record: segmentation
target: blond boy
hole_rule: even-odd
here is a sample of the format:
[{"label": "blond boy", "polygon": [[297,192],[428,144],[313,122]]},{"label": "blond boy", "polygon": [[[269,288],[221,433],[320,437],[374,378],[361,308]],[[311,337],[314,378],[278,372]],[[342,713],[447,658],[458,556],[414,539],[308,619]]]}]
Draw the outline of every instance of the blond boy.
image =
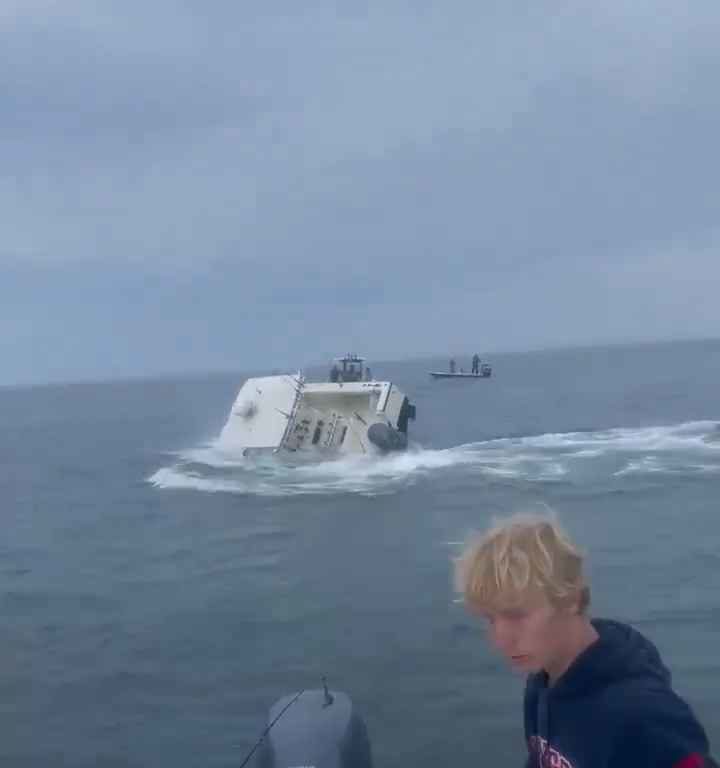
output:
[{"label": "blond boy", "polygon": [[625,623],[589,618],[590,591],[584,571],[584,557],[555,519],[549,517],[514,516],[469,542],[455,566],[456,584],[469,611],[486,619],[490,641],[514,668],[527,675],[524,703],[524,723],[528,749],[527,768],[639,768],[703,768],[716,765],[709,756],[706,734],[687,704],[672,690],[670,675],[653,643]]}]

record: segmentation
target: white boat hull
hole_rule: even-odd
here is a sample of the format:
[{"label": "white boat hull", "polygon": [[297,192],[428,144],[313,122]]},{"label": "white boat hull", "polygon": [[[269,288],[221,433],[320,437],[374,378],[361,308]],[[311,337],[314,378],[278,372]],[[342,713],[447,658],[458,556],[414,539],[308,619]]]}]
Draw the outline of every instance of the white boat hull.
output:
[{"label": "white boat hull", "polygon": [[402,449],[407,446],[407,422],[414,417],[414,409],[403,392],[390,382],[307,383],[299,374],[247,379],[238,393],[220,437],[221,447],[247,455],[264,452],[283,452],[306,455],[359,454]]}]

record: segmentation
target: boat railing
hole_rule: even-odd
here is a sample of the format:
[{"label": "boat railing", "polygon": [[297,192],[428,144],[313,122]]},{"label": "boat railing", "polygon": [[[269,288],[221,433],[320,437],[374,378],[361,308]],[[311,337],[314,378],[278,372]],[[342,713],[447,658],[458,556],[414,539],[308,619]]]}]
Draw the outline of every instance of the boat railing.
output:
[{"label": "boat railing", "polygon": [[328,430],[327,436],[324,442],[325,447],[330,447],[332,444],[334,438],[340,416],[336,413],[333,413],[332,420]]},{"label": "boat railing", "polygon": [[289,436],[294,425],[302,398],[305,385],[305,377],[299,372],[297,376],[292,379],[295,385],[295,395],[290,412],[286,414],[287,418],[286,426],[279,444],[278,448],[284,446],[286,441]]}]

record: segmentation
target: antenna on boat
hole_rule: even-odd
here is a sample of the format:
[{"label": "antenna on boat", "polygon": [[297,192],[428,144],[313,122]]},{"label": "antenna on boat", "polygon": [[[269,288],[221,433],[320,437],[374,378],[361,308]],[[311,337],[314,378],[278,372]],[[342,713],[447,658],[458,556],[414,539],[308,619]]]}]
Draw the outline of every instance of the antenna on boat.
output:
[{"label": "antenna on boat", "polygon": [[328,689],[327,684],[326,677],[323,675],[322,679],[324,694],[324,707],[330,706],[334,702],[334,697],[330,693]]},{"label": "antenna on boat", "polygon": [[300,697],[305,691],[303,689],[294,696],[265,729],[258,740],[240,765],[240,768],[244,768],[247,764],[253,755],[261,745],[272,728],[284,714]]}]

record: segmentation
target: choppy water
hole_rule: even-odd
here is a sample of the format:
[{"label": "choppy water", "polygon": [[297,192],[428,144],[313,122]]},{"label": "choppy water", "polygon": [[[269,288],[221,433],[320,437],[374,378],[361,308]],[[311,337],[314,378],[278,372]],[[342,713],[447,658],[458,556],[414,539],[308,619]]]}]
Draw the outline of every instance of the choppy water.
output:
[{"label": "choppy water", "polygon": [[223,451],[216,440],[243,376],[0,390],[0,482],[3,522],[0,544],[0,597],[3,613],[0,665],[1,760],[5,765],[237,766],[260,732],[269,706],[284,693],[318,685],[321,675],[351,695],[368,723],[378,766],[479,765],[522,760],[521,682],[486,650],[480,630],[452,598],[449,562],[463,536],[495,515],[548,503],[589,551],[596,613],[632,620],[656,641],[674,672],[677,688],[689,698],[720,747],[720,671],[716,651],[720,627],[720,528],[717,499],[720,486],[720,342],[695,343],[511,355],[494,358],[495,376],[485,381],[431,381],[426,372],[446,363],[438,360],[372,365],[375,375],[394,379],[418,405],[410,451],[384,460],[361,458],[297,466],[247,460]]}]

